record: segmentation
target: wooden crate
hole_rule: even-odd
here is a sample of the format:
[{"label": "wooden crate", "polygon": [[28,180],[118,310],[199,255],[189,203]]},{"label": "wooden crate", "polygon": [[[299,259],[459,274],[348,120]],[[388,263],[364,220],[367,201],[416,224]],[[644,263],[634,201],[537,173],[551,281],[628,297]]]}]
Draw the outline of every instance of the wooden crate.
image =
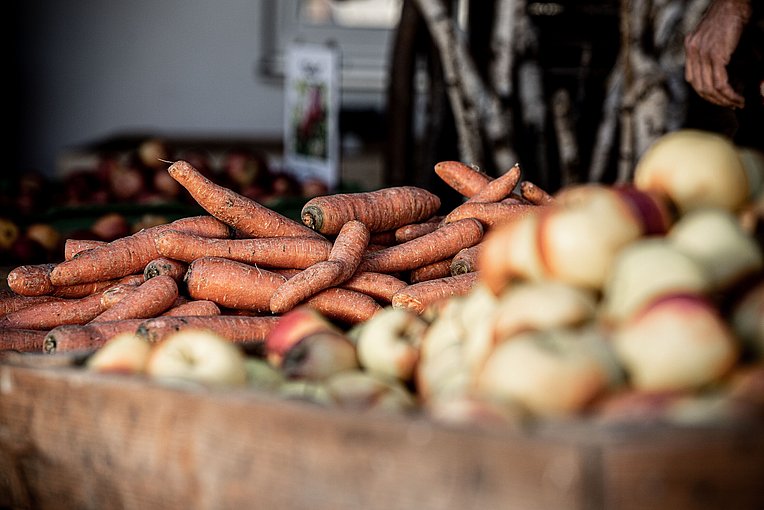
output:
[{"label": "wooden crate", "polygon": [[584,422],[554,425],[527,431],[490,431],[445,426],[423,418],[371,415],[323,408],[303,402],[283,400],[253,390],[221,391],[193,386],[171,387],[137,377],[93,374],[61,362],[54,356],[25,355],[0,361],[0,508],[155,509],[272,509],[351,510],[584,509],[764,509],[764,428],[759,423],[698,427],[629,425],[605,426]]}]

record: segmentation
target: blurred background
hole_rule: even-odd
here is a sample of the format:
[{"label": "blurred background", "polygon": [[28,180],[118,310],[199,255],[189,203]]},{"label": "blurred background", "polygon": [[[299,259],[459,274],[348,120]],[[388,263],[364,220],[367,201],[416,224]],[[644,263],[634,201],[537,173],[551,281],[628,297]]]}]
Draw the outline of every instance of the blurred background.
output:
[{"label": "blurred background", "polygon": [[[683,76],[681,39],[706,7],[708,1],[624,2],[619,0],[540,2],[493,0],[225,0],[210,2],[199,0],[128,0],[117,3],[82,0],[59,2],[34,0],[10,3],[3,19],[11,39],[10,100],[6,102],[9,135],[4,141],[5,162],[0,192],[0,251],[7,264],[42,257],[38,248],[10,250],[30,225],[45,224],[63,236],[111,237],[123,231],[194,212],[194,205],[166,177],[162,160],[185,158],[222,183],[293,216],[307,197],[327,191],[318,183],[296,182],[282,165],[284,118],[284,50],[291,41],[331,44],[341,53],[340,189],[355,190],[402,184],[418,184],[439,193],[449,208],[460,198],[435,178],[431,167],[440,160],[459,159],[497,175],[519,161],[526,177],[551,191],[571,182],[627,180],[634,161],[649,142],[665,132],[687,124],[690,98]],[[94,234],[93,222],[115,212],[122,216],[118,228]],[[449,21],[450,33],[434,30],[438,16]],[[59,257],[58,246],[48,239],[48,258]]]}]

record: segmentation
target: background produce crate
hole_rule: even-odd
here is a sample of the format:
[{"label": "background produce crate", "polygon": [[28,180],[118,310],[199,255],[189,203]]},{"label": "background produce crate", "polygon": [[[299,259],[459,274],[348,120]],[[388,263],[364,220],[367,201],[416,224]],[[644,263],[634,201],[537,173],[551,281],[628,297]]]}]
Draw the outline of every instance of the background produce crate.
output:
[{"label": "background produce crate", "polygon": [[524,431],[448,427],[422,418],[367,414],[327,409],[303,402],[284,400],[251,390],[223,391],[191,385],[171,387],[136,377],[94,374],[70,365],[68,358],[56,356],[6,354],[0,365],[0,507],[102,509],[193,508],[354,509],[620,509],[764,509],[764,427],[745,423],[700,427],[596,424],[585,422],[558,423]]}]

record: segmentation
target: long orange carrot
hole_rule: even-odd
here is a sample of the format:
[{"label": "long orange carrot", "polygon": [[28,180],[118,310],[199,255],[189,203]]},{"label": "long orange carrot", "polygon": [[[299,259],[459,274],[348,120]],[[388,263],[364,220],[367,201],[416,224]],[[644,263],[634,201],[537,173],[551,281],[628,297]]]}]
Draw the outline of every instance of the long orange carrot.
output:
[{"label": "long orange carrot", "polygon": [[28,296],[52,296],[64,298],[80,298],[105,289],[117,283],[118,279],[60,286],[53,285],[50,280],[50,273],[57,264],[45,263],[43,264],[33,264],[18,266],[9,271],[7,282],[10,289],[19,295]]},{"label": "long orange carrot", "polygon": [[213,216],[233,227],[239,232],[250,237],[296,236],[307,237],[316,236],[316,233],[301,224],[230,189],[219,185],[208,179],[189,163],[181,160],[173,163],[168,169],[168,173],[180,184],[185,188],[199,205]]},{"label": "long orange carrot", "polygon": [[393,308],[401,308],[410,310],[416,313],[421,314],[430,306],[442,300],[455,296],[467,294],[478,281],[478,272],[473,272],[454,276],[450,276],[438,279],[426,281],[410,285],[393,295],[392,304]]},{"label": "long orange carrot", "polygon": [[481,190],[492,178],[483,172],[463,163],[456,161],[441,161],[436,164],[434,168],[435,173],[447,184],[462,195],[469,198],[473,196]]},{"label": "long orange carrot", "polygon": [[86,324],[74,324],[57,326],[49,330],[44,337],[44,341],[42,350],[47,353],[82,351],[92,351],[101,347],[109,340],[119,334],[133,332],[143,323],[145,319],[129,319],[113,321],[93,322]]},{"label": "long orange carrot", "polygon": [[70,260],[61,262],[51,271],[50,280],[55,285],[67,285],[111,279],[142,272],[150,261],[160,257],[155,246],[154,239],[158,233],[168,229],[175,229],[209,237],[227,237],[231,235],[230,227],[211,216],[197,216],[176,220],[170,223],[148,228],[127,236],[115,240],[103,246],[90,249],[82,252]]},{"label": "long orange carrot", "polygon": [[363,293],[337,287],[333,287],[324,290],[307,299],[304,303],[308,306],[318,311],[327,318],[350,325],[358,324],[368,320],[383,307],[372,298]]},{"label": "long orange carrot", "polygon": [[487,183],[471,197],[466,202],[497,202],[505,198],[509,197],[517,185],[520,181],[522,174],[519,164],[516,164],[503,174]]},{"label": "long orange carrot", "polygon": [[451,268],[452,258],[448,258],[413,269],[410,273],[409,278],[410,283],[416,283],[439,278],[451,275]]},{"label": "long orange carrot", "polygon": [[102,246],[108,244],[107,241],[84,239],[77,239],[67,238],[64,243],[64,259],[69,260],[75,257],[79,253],[88,249]]},{"label": "long orange carrot", "polygon": [[[159,257],[149,262],[145,267],[143,273],[145,281],[146,280],[162,275],[170,276],[172,278],[177,282],[182,282],[188,267],[186,262],[165,257]],[[198,239],[206,239],[199,236]],[[162,232],[158,235],[161,236]]]},{"label": "long orange carrot", "polygon": [[253,310],[260,312],[270,312],[270,298],[278,286],[287,281],[285,277],[276,273],[239,262],[219,257],[202,257],[190,263],[185,279],[187,290],[192,298],[198,300],[210,300],[223,307],[229,308]]},{"label": "long orange carrot", "polygon": [[38,330],[14,328],[4,328],[0,330],[0,351],[13,350],[21,352],[42,352],[45,338],[47,331],[43,330]]},{"label": "long orange carrot", "polygon": [[439,224],[442,220],[444,216],[433,216],[430,220],[420,223],[414,223],[402,226],[394,231],[396,243],[403,243],[431,232],[438,228]]},{"label": "long orange carrot", "polygon": [[260,317],[224,315],[216,316],[157,317],[145,320],[137,329],[137,335],[151,342],[158,342],[175,332],[188,329],[204,329],[213,332],[234,343],[253,343],[264,342],[267,335],[279,321],[280,317],[268,316]]},{"label": "long orange carrot", "polygon": [[161,314],[163,316],[204,316],[221,315],[220,307],[214,302],[207,300],[191,300],[181,304],[177,304]]},{"label": "long orange carrot", "polygon": [[101,294],[101,303],[104,309],[105,310],[113,306],[138,287],[144,281],[127,281],[117,283],[106,289]]},{"label": "long orange carrot", "polygon": [[4,290],[0,292],[0,316],[3,316],[7,314],[35,304],[59,301],[64,301],[66,299],[48,295],[42,296],[24,296],[16,294],[8,290]]},{"label": "long orange carrot", "polygon": [[337,234],[345,223],[352,220],[358,220],[364,223],[371,232],[379,232],[395,229],[401,226],[426,220],[436,213],[441,204],[439,197],[424,189],[413,186],[397,186],[367,192],[336,194],[315,197],[309,200],[302,208],[301,217],[304,224],[313,229],[324,234],[331,235]]},{"label": "long orange carrot", "polygon": [[352,277],[362,259],[364,251],[369,243],[370,233],[365,224],[356,220],[350,220],[343,226],[337,236],[330,252],[328,260],[317,262],[289,279],[277,288],[270,300],[270,311],[278,314],[286,312],[307,298],[314,295],[320,291],[340,284]]},{"label": "long orange carrot", "polygon": [[450,272],[452,276],[477,271],[478,265],[479,253],[483,245],[482,242],[461,250],[453,258],[450,265]]},{"label": "long orange carrot", "polygon": [[172,230],[168,230],[158,235],[155,242],[158,252],[168,258],[189,262],[205,256],[220,257],[268,268],[305,268],[316,262],[327,260],[332,244],[328,239],[313,237],[266,237],[247,239],[226,239],[204,238]]},{"label": "long orange carrot", "polygon": [[96,293],[82,298],[48,302],[32,305],[7,314],[0,319],[0,328],[8,327],[13,328],[47,330],[63,324],[83,324],[90,321],[104,310],[101,300],[101,293]]},{"label": "long orange carrot", "polygon": [[447,224],[467,218],[474,218],[478,220],[488,229],[516,218],[520,216],[528,214],[538,207],[537,205],[523,204],[511,204],[499,202],[465,202],[447,214],[443,222]]},{"label": "long orange carrot", "polygon": [[520,183],[520,192],[523,198],[529,202],[536,205],[546,205],[554,201],[554,197],[537,185],[530,181],[525,180]]},{"label": "long orange carrot", "polygon": [[392,273],[410,270],[451,257],[461,249],[473,245],[480,241],[483,235],[483,225],[477,220],[470,217],[450,223],[445,224],[436,230],[407,242],[372,252],[367,252],[357,270],[387,273]]},{"label": "long orange carrot", "polygon": [[94,318],[91,322],[99,322],[138,318],[147,318],[157,316],[171,307],[180,293],[176,282],[172,277],[165,275],[160,275],[146,281],[127,294],[120,300]]},{"label": "long orange carrot", "polygon": [[354,275],[342,284],[341,288],[360,292],[373,298],[379,302],[387,304],[391,303],[392,297],[397,291],[407,286],[406,282],[390,274],[370,272],[362,272],[356,271]]}]

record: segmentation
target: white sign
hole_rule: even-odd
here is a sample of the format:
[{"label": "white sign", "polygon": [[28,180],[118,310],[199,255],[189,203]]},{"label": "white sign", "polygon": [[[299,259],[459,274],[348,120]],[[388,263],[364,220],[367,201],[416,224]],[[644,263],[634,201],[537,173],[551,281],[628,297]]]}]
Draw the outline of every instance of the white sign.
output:
[{"label": "white sign", "polygon": [[330,190],[335,189],[339,181],[339,102],[340,58],[338,49],[323,45],[294,43],[287,48],[285,64],[285,109],[284,168],[302,181],[315,179],[325,183]]}]

